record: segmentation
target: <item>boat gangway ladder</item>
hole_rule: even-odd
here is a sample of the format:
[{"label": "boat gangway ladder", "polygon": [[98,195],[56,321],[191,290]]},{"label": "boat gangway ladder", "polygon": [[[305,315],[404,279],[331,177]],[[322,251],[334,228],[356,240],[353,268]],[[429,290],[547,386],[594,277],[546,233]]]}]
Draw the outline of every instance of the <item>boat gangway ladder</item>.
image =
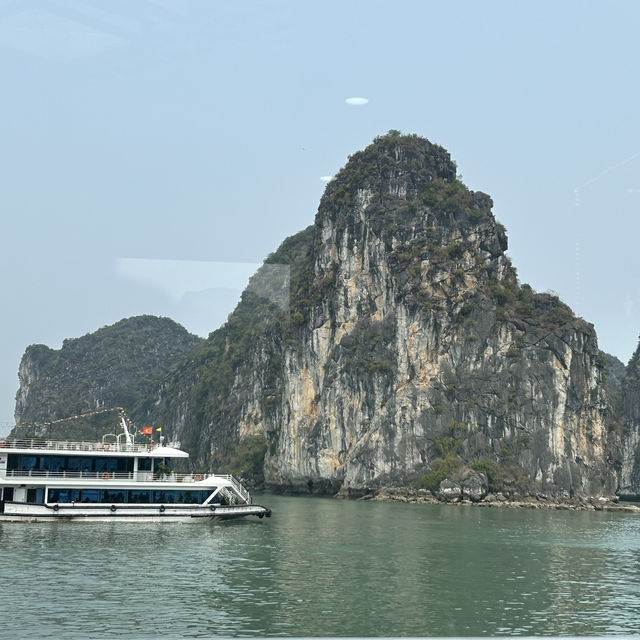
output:
[{"label": "boat gangway ladder", "polygon": [[247,504],[251,504],[251,499],[250,492],[231,474],[221,476],[227,479],[234,489],[244,500]]}]

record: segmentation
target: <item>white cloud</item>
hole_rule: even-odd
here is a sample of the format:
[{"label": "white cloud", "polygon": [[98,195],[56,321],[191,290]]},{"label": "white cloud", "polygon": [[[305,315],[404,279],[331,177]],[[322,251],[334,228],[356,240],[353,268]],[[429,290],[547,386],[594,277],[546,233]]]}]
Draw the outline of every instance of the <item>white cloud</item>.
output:
[{"label": "white cloud", "polygon": [[323,182],[327,183],[333,179],[333,176],[321,176],[320,179]]},{"label": "white cloud", "polygon": [[346,103],[353,106],[360,106],[368,104],[369,100],[367,98],[361,97],[350,97],[345,100]]}]

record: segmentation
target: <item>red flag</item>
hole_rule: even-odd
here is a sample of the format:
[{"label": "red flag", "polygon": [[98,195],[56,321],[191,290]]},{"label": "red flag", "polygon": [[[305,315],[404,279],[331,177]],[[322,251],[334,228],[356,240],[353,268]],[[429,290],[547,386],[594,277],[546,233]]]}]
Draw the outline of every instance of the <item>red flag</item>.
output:
[{"label": "red flag", "polygon": [[150,426],[148,427],[144,427],[141,429],[141,433],[149,435],[152,434],[153,429],[154,428]]}]

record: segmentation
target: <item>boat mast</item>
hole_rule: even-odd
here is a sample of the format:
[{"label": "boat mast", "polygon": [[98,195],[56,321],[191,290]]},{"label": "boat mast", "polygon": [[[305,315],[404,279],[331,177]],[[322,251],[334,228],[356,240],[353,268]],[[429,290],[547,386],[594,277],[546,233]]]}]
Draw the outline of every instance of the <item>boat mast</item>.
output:
[{"label": "boat mast", "polygon": [[133,441],[131,435],[129,431],[127,422],[125,416],[124,411],[121,410],[120,415],[121,425],[122,425],[125,437],[125,441],[127,445],[132,445]]}]

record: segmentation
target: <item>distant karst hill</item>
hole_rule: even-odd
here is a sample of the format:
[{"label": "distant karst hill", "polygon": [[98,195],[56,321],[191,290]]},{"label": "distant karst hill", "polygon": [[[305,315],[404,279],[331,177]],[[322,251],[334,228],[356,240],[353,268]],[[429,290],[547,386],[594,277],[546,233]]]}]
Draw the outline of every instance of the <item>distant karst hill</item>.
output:
[{"label": "distant karst hill", "polygon": [[153,419],[158,388],[172,367],[202,340],[170,319],[145,315],[126,319],[76,339],[66,339],[60,349],[55,350],[43,345],[31,345],[25,351],[19,369],[20,387],[16,396],[15,419],[21,433],[34,431],[44,436],[100,437],[107,425],[117,422],[117,416],[103,416],[49,425],[45,423],[102,407],[123,406],[133,418],[143,422]]},{"label": "distant karst hill", "polygon": [[[312,226],[285,240],[253,278],[228,322],[202,341],[178,332],[167,339],[181,340],[170,366],[146,376],[130,361],[126,383],[116,385],[113,374],[124,335],[104,347],[90,368],[67,368],[61,357],[75,350],[46,353],[46,347],[29,347],[23,362],[16,415],[22,421],[62,414],[85,398],[89,406],[112,401],[127,405],[126,392],[139,415],[153,415],[169,436],[181,440],[196,466],[213,465],[247,473],[277,490],[362,496],[390,486],[418,486],[448,499],[503,494],[587,499],[639,488],[637,394],[640,384],[617,360],[599,351],[594,329],[557,298],[520,283],[506,251],[507,231],[493,216],[490,196],[469,190],[457,177],[456,166],[445,149],[420,137],[392,131],[355,155],[327,186]],[[59,381],[56,395],[49,381],[54,375],[41,373],[30,362],[42,360]],[[287,278],[269,283],[273,265],[287,265]]]}]

